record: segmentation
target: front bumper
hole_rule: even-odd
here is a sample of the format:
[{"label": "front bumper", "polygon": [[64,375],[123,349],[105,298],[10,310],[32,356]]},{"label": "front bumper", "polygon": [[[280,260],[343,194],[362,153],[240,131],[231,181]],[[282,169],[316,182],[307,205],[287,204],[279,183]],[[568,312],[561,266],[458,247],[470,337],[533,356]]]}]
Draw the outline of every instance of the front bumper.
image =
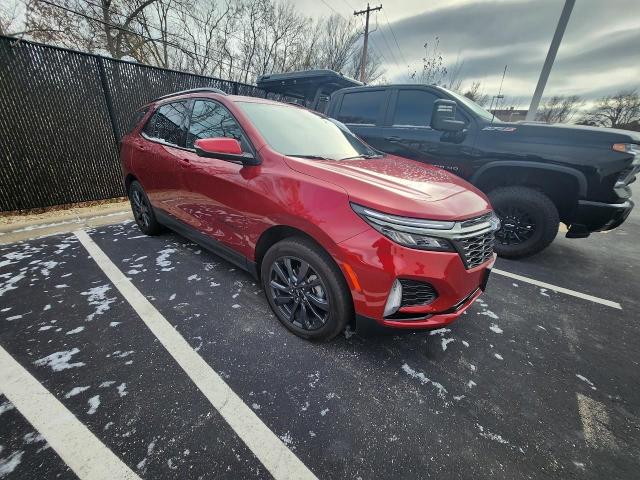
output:
[{"label": "front bumper", "polygon": [[591,232],[611,230],[621,225],[629,215],[635,204],[630,199],[620,204],[613,204],[580,200],[578,203],[578,208],[574,220],[571,224],[566,236],[569,238],[579,238],[588,236]]},{"label": "front bumper", "polygon": [[[463,313],[485,289],[490,269],[495,261],[495,255],[488,261],[470,270],[466,270],[458,253],[429,251],[407,248],[393,242],[372,229],[362,233],[340,243],[342,267],[351,290],[357,319],[370,319],[382,327],[409,329],[436,328],[450,323]],[[399,311],[405,317],[401,319],[383,318],[384,307],[392,285],[396,277],[430,283],[438,293],[438,298],[428,305],[401,307]]]}]

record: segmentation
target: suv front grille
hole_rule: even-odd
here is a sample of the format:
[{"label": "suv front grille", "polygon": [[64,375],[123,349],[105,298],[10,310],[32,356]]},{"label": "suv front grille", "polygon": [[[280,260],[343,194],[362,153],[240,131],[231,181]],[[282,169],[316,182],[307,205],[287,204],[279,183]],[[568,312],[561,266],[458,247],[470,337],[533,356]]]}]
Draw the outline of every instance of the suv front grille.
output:
[{"label": "suv front grille", "polygon": [[493,254],[494,243],[495,239],[494,231],[489,231],[475,236],[456,239],[453,242],[457,249],[462,259],[466,269],[471,269],[485,262],[491,258]]},{"label": "suv front grille", "polygon": [[428,283],[405,279],[399,279],[402,286],[402,293],[401,306],[412,306],[427,305],[433,302],[438,296],[438,295],[434,287]]}]

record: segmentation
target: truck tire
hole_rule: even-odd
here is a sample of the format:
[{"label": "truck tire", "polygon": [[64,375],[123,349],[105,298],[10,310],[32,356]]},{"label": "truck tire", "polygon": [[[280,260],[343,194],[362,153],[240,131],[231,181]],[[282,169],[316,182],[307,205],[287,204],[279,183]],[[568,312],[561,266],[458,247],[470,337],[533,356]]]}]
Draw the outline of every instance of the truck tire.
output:
[{"label": "truck tire", "polygon": [[501,228],[496,233],[495,250],[498,255],[505,258],[523,258],[539,252],[546,248],[556,237],[559,227],[559,214],[553,202],[543,193],[531,188],[516,186],[498,188],[489,192],[488,196],[496,213],[501,221]]}]

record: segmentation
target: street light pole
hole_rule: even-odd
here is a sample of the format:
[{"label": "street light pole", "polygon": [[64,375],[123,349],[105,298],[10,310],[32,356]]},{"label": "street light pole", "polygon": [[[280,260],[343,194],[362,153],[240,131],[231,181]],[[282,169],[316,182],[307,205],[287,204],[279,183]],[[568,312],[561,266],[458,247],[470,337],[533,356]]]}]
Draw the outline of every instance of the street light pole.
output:
[{"label": "street light pole", "polygon": [[559,47],[576,0],[565,0],[565,4],[562,12],[553,38],[551,43],[529,108],[526,117],[527,121],[535,120],[538,107]]}]

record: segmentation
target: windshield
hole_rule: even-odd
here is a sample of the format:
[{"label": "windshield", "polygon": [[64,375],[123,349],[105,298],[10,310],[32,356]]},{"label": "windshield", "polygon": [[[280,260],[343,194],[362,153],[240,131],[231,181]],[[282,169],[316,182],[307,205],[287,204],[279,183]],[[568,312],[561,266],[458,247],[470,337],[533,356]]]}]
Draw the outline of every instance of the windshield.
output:
[{"label": "windshield", "polygon": [[286,105],[246,102],[236,102],[242,111],[247,115],[271,148],[284,155],[308,158],[341,160],[354,157],[364,157],[376,156],[377,152],[366,145],[344,126],[340,126],[331,120],[305,109]]},{"label": "windshield", "polygon": [[[491,121],[494,117],[491,113],[486,110],[481,106],[472,100],[462,95],[460,95],[450,90],[446,91],[452,96],[459,102],[463,104],[474,113],[479,116],[483,118]],[[494,123],[499,122],[499,120],[496,116]]]}]

